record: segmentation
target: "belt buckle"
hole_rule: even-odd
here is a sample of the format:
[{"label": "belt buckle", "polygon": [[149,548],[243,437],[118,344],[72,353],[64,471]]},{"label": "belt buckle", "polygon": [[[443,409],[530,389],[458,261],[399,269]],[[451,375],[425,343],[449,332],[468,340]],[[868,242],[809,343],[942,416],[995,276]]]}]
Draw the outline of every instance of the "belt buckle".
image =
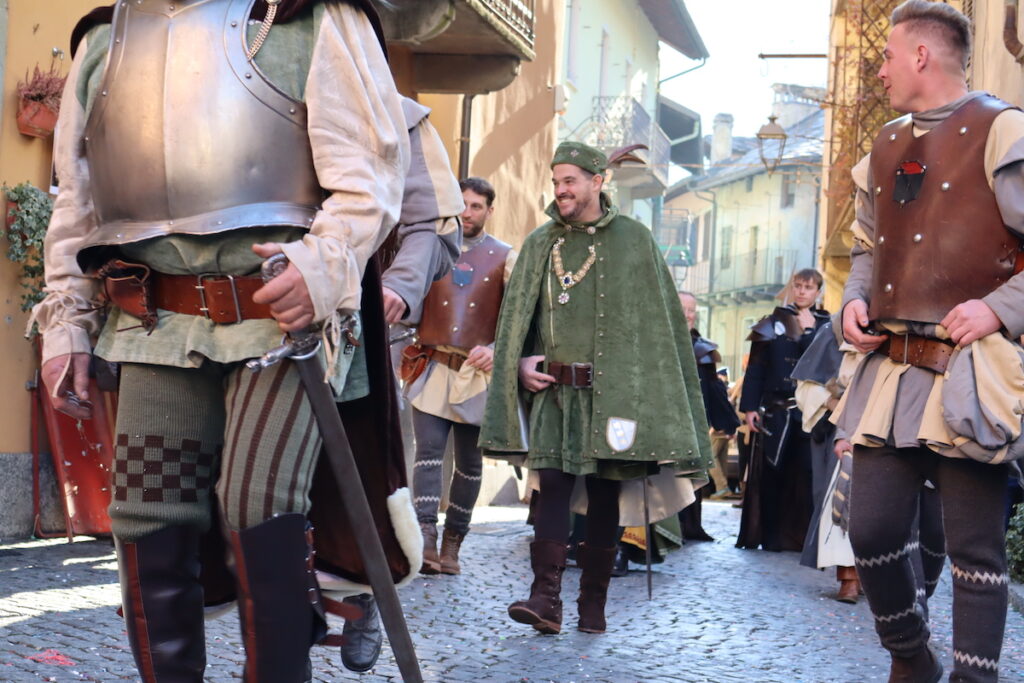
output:
[{"label": "belt buckle", "polygon": [[204,273],[196,276],[197,283],[194,288],[199,292],[200,300],[200,306],[199,311],[208,319],[216,323],[212,319],[206,294],[206,287],[204,283],[205,279],[220,277],[228,279],[232,295],[235,309],[236,319],[232,324],[237,324],[243,321],[243,316],[241,311],[240,302],[235,280],[235,276],[228,274],[227,275],[210,273]]},{"label": "belt buckle", "polygon": [[[575,389],[591,388],[592,384],[592,364],[585,363],[574,362],[570,364],[571,372],[571,387]],[[577,384],[577,369],[582,369],[587,371],[587,376],[586,384]]]}]

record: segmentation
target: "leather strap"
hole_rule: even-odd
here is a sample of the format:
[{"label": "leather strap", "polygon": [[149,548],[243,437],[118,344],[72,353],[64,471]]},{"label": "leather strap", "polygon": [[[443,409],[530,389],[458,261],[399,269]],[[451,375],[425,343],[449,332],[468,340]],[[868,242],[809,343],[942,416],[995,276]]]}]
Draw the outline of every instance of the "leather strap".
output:
[{"label": "leather strap", "polygon": [[466,360],[466,356],[458,354],[442,351],[435,348],[424,348],[430,360],[445,365],[455,371],[459,371]]},{"label": "leather strap", "polygon": [[591,388],[593,383],[593,367],[591,363],[569,363],[549,362],[547,365],[547,373],[555,378],[556,383],[573,387],[574,388]]},{"label": "leather strap", "polygon": [[153,302],[157,308],[178,313],[203,316],[218,324],[229,324],[251,319],[264,319],[272,317],[269,306],[252,303],[252,295],[265,284],[260,276],[228,276],[220,275],[200,276],[163,274],[154,271],[152,275],[153,291]]},{"label": "leather strap", "polygon": [[944,374],[955,347],[951,343],[941,340],[907,334],[908,335],[891,335],[888,344],[888,349],[882,348],[893,361],[931,370],[940,374]]}]

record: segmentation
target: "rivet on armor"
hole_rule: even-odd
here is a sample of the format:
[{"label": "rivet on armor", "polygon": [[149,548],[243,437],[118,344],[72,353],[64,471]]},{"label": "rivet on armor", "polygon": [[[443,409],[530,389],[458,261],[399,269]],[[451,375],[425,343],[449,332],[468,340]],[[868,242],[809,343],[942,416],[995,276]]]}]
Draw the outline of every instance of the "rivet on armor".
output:
[{"label": "rivet on armor", "polygon": [[459,327],[457,326],[453,326],[452,331],[455,332],[459,331]]},{"label": "rivet on armor", "polygon": [[252,74],[248,72],[244,74],[246,79],[250,79],[252,78]]},{"label": "rivet on armor", "polygon": [[443,301],[442,305],[445,306],[446,306],[450,303],[447,301]]},{"label": "rivet on armor", "polygon": [[882,244],[885,242],[885,238],[884,236],[880,236],[878,240],[879,245],[880,244]]},{"label": "rivet on armor", "polygon": [[881,186],[877,186],[875,190],[875,193],[876,195],[880,195],[882,191],[882,190]]},{"label": "rivet on armor", "polygon": [[692,455],[693,452],[692,449],[688,449],[687,453],[688,455]]},{"label": "rivet on armor", "polygon": [[108,95],[108,91],[107,90],[103,90],[101,93],[102,96],[105,97]]},{"label": "rivet on armor", "polygon": [[294,114],[296,113],[296,111],[295,107],[290,107],[289,112],[289,113]]},{"label": "rivet on armor", "polygon": [[174,221],[172,220],[171,220],[167,223],[170,225],[174,225]]},{"label": "rivet on armor", "polygon": [[487,277],[484,277],[484,282],[489,282],[490,279],[488,275]]},{"label": "rivet on armor", "polygon": [[597,375],[599,376],[603,376],[603,371],[598,371]]},{"label": "rivet on armor", "polygon": [[599,293],[599,298],[604,298],[606,294],[602,293],[600,295]]},{"label": "rivet on armor", "polygon": [[238,23],[237,21],[232,21],[231,23],[231,27],[233,28],[237,27]]},{"label": "rivet on armor", "polygon": [[599,337],[603,337],[604,335],[604,333],[603,332],[599,332],[598,335]]},{"label": "rivet on armor", "polygon": [[897,136],[896,135],[895,133],[894,133],[889,136],[889,138],[890,142],[895,141]]},{"label": "rivet on armor", "polygon": [[893,285],[891,284],[886,284],[884,288],[884,291],[888,293],[892,291],[893,289]]},{"label": "rivet on armor", "polygon": [[949,190],[950,188],[950,183],[948,182],[943,182],[941,185],[941,190],[944,192]]},{"label": "rivet on armor", "polygon": [[470,302],[469,305],[470,308],[475,308],[476,306],[475,302]]},{"label": "rivet on armor", "polygon": [[967,132],[967,128],[966,126],[960,128],[959,133],[961,135],[965,135]]},{"label": "rivet on armor", "polygon": [[916,243],[920,243],[923,238],[922,234],[918,233],[913,236],[913,241]]},{"label": "rivet on armor", "polygon": [[597,391],[596,394],[598,395],[602,395],[602,392],[601,391]]},{"label": "rivet on armor", "polygon": [[603,357],[603,352],[598,352],[597,356],[599,357]]},{"label": "rivet on armor", "polygon": [[116,38],[118,39],[115,39],[115,44],[119,44],[121,43],[121,39],[120,38]]},{"label": "rivet on armor", "polygon": [[492,255],[494,254],[494,250],[493,249],[488,251],[488,254]]}]

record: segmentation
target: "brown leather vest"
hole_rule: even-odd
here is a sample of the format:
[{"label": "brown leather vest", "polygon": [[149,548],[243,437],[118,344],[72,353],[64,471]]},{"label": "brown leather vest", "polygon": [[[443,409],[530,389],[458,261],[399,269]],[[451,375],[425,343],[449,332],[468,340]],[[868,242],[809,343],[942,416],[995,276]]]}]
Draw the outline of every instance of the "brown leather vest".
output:
[{"label": "brown leather vest", "polygon": [[488,345],[494,341],[498,316],[504,291],[504,269],[510,246],[487,234],[478,245],[462,254],[450,273],[433,285],[424,301],[422,320],[418,330],[420,343],[429,346],[449,345],[467,349],[480,345]]},{"label": "brown leather vest", "polygon": [[[871,320],[894,319],[939,323],[956,304],[988,294],[1012,277],[1021,243],[1005,226],[984,169],[985,148],[991,126],[997,115],[1013,106],[985,94],[970,100],[928,133],[915,138],[909,114],[886,125],[875,140],[871,155],[876,228],[870,310]],[[906,162],[917,162],[925,168],[919,190],[913,200],[897,202],[897,170],[910,168]]]}]

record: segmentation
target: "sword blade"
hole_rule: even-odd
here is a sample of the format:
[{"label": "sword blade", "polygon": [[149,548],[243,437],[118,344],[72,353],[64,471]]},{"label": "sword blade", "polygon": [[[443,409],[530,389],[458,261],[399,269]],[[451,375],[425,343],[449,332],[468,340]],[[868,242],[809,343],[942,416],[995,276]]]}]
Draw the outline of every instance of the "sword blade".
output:
[{"label": "sword blade", "polygon": [[323,445],[340,491],[343,505],[363,561],[402,679],[408,683],[422,683],[422,677],[415,651],[386,558],[359,475],[348,439],[331,389],[323,380],[323,369],[319,359],[316,355],[302,360],[294,359],[322,435]]}]

